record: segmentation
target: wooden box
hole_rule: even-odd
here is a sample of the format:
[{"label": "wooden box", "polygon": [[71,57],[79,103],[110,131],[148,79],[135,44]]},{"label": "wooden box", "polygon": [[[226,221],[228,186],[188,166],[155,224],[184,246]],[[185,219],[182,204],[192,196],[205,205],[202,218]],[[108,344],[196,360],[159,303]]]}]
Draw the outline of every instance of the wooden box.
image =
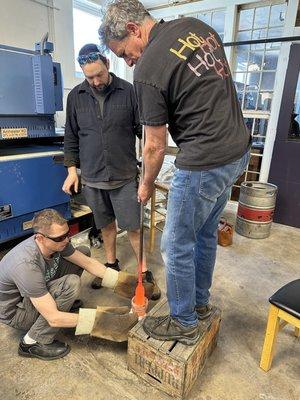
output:
[{"label": "wooden box", "polygon": [[[185,397],[191,389],[202,369],[208,357],[216,345],[221,318],[221,313],[219,309],[213,308],[212,315],[207,319],[199,323],[201,334],[197,343],[192,346],[187,346],[175,341],[159,341],[150,337],[144,332],[141,321],[129,332],[128,345],[128,368],[142,378],[158,389],[163,391],[172,396],[181,399]],[[166,299],[162,299],[147,315],[156,316],[165,315],[169,313],[169,308]]]}]

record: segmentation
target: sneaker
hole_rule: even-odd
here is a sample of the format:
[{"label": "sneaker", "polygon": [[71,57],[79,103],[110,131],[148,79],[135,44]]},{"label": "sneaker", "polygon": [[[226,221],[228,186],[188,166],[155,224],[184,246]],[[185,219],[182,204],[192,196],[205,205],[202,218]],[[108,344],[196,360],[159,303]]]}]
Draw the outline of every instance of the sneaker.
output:
[{"label": "sneaker", "polygon": [[72,306],[71,307],[69,312],[73,312],[74,313],[79,311],[80,310],[78,309],[83,307],[83,303],[81,299],[76,299]]},{"label": "sneaker", "polygon": [[212,306],[209,304],[202,306],[200,305],[195,307],[195,311],[197,312],[198,318],[199,320],[203,320],[207,318],[211,315],[212,311]]},{"label": "sneaker", "polygon": [[143,281],[146,282],[154,284],[153,293],[151,297],[151,300],[158,300],[161,296],[161,291],[156,282],[151,271],[147,270],[148,271],[143,272]]},{"label": "sneaker", "polygon": [[97,248],[97,249],[101,248],[101,242],[99,238],[97,237],[91,237],[90,239],[90,243],[91,247]]},{"label": "sneaker", "polygon": [[23,338],[20,342],[18,352],[19,355],[24,357],[37,358],[44,360],[52,360],[64,357],[70,352],[70,348],[68,345],[57,340],[55,340],[50,344],[43,344],[39,343],[29,344],[24,343]]},{"label": "sneaker", "polygon": [[171,340],[176,340],[181,343],[187,345],[193,345],[199,340],[200,334],[198,325],[194,326],[185,326],[175,319],[168,315],[161,317],[146,317],[143,323],[143,327],[145,332],[154,339],[170,341]]},{"label": "sneaker", "polygon": [[[91,287],[94,289],[100,289],[102,286],[102,278],[98,277],[95,277],[91,284]],[[108,263],[108,262],[104,264],[105,266],[115,270],[118,271],[122,270],[120,268],[119,261],[120,260],[116,259],[115,263]]]}]

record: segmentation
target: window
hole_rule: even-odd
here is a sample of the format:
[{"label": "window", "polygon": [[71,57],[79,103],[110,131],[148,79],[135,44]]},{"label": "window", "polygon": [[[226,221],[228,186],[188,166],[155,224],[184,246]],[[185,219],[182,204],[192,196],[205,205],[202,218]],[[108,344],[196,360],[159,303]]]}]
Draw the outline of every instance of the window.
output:
[{"label": "window", "polygon": [[222,41],[224,36],[225,15],[225,11],[221,10],[222,11],[217,10],[219,11],[207,11],[183,15],[186,17],[193,17],[198,19],[204,22],[212,27],[219,35]]},{"label": "window", "polygon": [[[235,80],[239,97],[243,110],[256,110],[270,111],[273,93],[275,75],[280,48],[280,42],[264,44],[256,44],[237,46],[235,50],[234,80]],[[236,40],[240,41],[262,39],[282,36],[286,4],[279,4],[277,5],[241,10],[239,14],[239,22]]]},{"label": "window", "polygon": [[73,0],[73,22],[74,40],[75,62],[75,73],[77,77],[83,77],[83,74],[77,60],[78,53],[81,47],[88,43],[92,43],[99,44],[98,31],[100,24],[100,6],[96,5],[96,4],[86,0]]},{"label": "window", "polygon": [[[235,83],[238,96],[242,109],[246,124],[252,135],[253,141],[250,163],[244,175],[236,183],[233,193],[233,199],[237,201],[238,197],[240,184],[245,180],[259,181],[260,171],[271,108],[274,88],[275,76],[281,43],[279,42],[273,42],[275,43],[239,45],[234,48],[233,78]],[[287,4],[283,1],[276,4],[263,6],[242,8],[239,11],[236,41],[244,41],[280,37],[282,36]]]}]

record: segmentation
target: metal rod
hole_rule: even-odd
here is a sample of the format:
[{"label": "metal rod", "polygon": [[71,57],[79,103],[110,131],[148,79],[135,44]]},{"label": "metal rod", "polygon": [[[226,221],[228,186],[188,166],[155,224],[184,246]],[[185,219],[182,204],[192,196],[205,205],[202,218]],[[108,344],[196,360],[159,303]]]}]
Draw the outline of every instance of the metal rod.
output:
[{"label": "metal rod", "polygon": [[[139,268],[140,274],[139,272],[138,277],[139,281],[142,281],[142,273],[143,261],[144,235],[144,206],[142,202],[140,202],[140,233],[139,254]],[[143,156],[144,146],[145,137],[144,126],[142,126],[142,132],[141,149],[142,151],[141,164],[140,183],[142,183],[144,178],[144,160]]]},{"label": "metal rod", "polygon": [[291,42],[300,40],[300,36],[291,36],[289,37],[272,38],[260,39],[252,40],[240,41],[223,43],[223,46],[226,47],[242,45],[255,44],[262,44],[278,42],[286,42],[290,41]]},{"label": "metal rod", "polygon": [[48,39],[48,32],[46,32],[43,36],[40,42],[40,54],[43,55],[45,54],[44,49],[45,43]]},{"label": "metal rod", "polygon": [[0,50],[5,50],[17,52],[19,53],[32,54],[34,55],[38,53],[37,51],[23,49],[19,48],[0,44]]}]

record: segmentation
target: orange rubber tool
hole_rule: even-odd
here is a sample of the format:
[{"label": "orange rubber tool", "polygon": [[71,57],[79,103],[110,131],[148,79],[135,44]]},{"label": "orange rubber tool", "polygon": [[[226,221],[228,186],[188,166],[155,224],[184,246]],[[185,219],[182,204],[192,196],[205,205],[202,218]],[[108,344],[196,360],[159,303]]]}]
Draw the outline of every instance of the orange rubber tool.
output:
[{"label": "orange rubber tool", "polygon": [[135,290],[135,295],[134,299],[135,304],[139,305],[140,306],[144,306],[145,304],[145,289],[142,282],[142,265],[143,264],[139,263],[138,270],[138,282],[137,286]]}]

